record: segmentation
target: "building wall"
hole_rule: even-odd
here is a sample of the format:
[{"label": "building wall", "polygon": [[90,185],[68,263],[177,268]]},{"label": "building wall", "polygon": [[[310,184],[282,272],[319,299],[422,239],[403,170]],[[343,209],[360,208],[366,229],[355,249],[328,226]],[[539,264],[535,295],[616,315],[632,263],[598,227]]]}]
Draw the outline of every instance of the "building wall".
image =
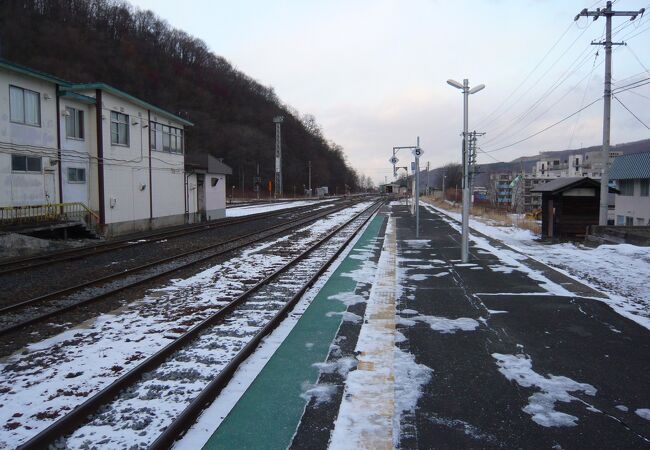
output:
[{"label": "building wall", "polygon": [[[225,175],[211,174],[207,173],[206,176],[205,186],[206,194],[206,212],[208,220],[215,220],[213,219],[224,217],[226,205],[225,203],[226,193],[226,179]],[[215,186],[212,186],[212,182],[213,178],[218,180]]]},{"label": "building wall", "polygon": [[[91,173],[91,159],[96,157],[96,148],[91,145],[95,140],[93,135],[95,131],[94,120],[94,106],[70,99],[62,97],[59,102],[61,149],[61,161],[63,202],[80,202],[90,207],[91,190],[97,190],[98,183],[96,171]],[[83,140],[67,136],[65,112],[67,107],[75,108],[83,112]],[[69,168],[85,169],[86,182],[78,182],[69,179]],[[93,209],[98,209],[96,205]]]},{"label": "building wall", "polygon": [[[150,217],[148,150],[149,141],[147,128],[142,127],[147,124],[147,110],[143,109],[107,92],[102,91],[102,130],[104,169],[104,188],[105,220],[106,224],[146,219]],[[111,115],[113,111],[128,115],[129,140],[128,145],[111,144]]]},{"label": "building wall", "polygon": [[[154,132],[156,136],[152,146],[151,156],[152,174],[152,187],[153,217],[160,217],[184,214],[186,205],[185,192],[184,154],[165,151],[162,144],[163,136],[161,129],[156,129],[156,125],[164,125],[183,130],[183,126],[173,121],[152,114],[148,130],[148,138]],[[183,147],[184,145],[184,134],[183,136]]]},{"label": "building wall", "polygon": [[[626,225],[626,217],[631,218],[633,226],[646,225],[650,225],[650,196],[641,197],[640,192],[640,178],[634,181],[634,195],[630,196],[616,195],[615,206],[616,225]],[[627,223],[629,224],[629,218]]]},{"label": "building wall", "polygon": [[[27,76],[11,71],[0,69],[0,206],[32,205],[58,202],[57,176],[58,178],[56,120],[56,85],[36,78]],[[10,115],[10,85],[39,93],[40,109],[40,126],[12,123]],[[13,172],[11,164],[12,154],[41,157],[41,172]]]}]

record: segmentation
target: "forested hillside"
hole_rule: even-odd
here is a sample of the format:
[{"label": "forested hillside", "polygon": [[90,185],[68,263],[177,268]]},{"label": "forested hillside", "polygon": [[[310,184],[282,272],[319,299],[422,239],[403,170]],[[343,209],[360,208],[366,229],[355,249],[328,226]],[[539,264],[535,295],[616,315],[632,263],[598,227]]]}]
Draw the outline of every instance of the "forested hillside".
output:
[{"label": "forested hillside", "polygon": [[223,158],[233,169],[232,185],[239,187],[243,177],[247,191],[251,186],[256,164],[260,164],[262,180],[273,179],[274,166],[274,115],[283,115],[283,172],[285,193],[292,194],[294,184],[300,193],[303,184],[307,184],[307,164],[311,159],[313,186],[329,186],[331,192],[342,189],[345,183],[353,188],[357,185],[356,173],[346,164],[341,147],[326,140],[312,116],[300,114],[289,106],[283,105],[271,88],[262,85],[236,69],[225,59],[212,53],[204,42],[170,26],[150,11],[140,11],[123,2],[112,0],[2,0],[0,4],[0,57],[76,82],[102,81],[189,119],[196,125],[187,132],[186,148],[189,153],[206,152]]}]

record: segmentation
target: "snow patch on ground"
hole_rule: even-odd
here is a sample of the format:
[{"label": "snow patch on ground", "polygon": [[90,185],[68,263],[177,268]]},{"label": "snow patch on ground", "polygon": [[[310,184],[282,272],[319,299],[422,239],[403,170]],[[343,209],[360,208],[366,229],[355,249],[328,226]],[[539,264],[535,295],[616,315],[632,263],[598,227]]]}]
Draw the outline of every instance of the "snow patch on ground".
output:
[{"label": "snow patch on ground", "polygon": [[326,362],[316,363],[312,365],[319,369],[320,373],[324,373],[329,374],[337,373],[345,377],[352,369],[356,368],[357,364],[357,360],[352,357],[345,357],[335,360]]},{"label": "snow patch on ground", "polygon": [[[395,448],[398,448],[401,434],[401,424],[402,416],[406,414],[414,414],[417,403],[423,392],[423,388],[431,379],[433,370],[425,365],[417,363],[413,354],[404,351],[396,347],[394,355],[394,371],[395,409],[393,419],[393,443]],[[400,333],[401,336],[399,340],[396,337],[396,343],[406,338]]]},{"label": "snow patch on ground", "polygon": [[335,393],[337,388],[337,386],[333,384],[321,383],[323,384],[314,384],[316,385],[307,384],[303,385],[303,393],[299,396],[307,401],[315,400],[316,406],[330,401]]},{"label": "snow patch on ground", "polygon": [[358,323],[361,322],[362,318],[358,315],[351,312],[346,311],[338,312],[331,311],[326,314],[327,317],[332,317],[336,315],[340,315],[341,316],[343,321],[346,322]]},{"label": "snow patch on ground", "polygon": [[[267,204],[244,206],[233,208],[226,208],[226,217],[238,217],[250,215],[279,210],[288,209],[321,203],[321,204],[325,201],[315,200],[307,200],[303,201],[298,201]],[[327,200],[326,202],[334,201],[332,200]],[[324,208],[329,205],[323,205]]]},{"label": "snow patch on ground", "polygon": [[[475,219],[470,219],[470,226],[481,233],[501,241],[513,249],[552,267],[577,280],[607,294],[610,298],[597,300],[605,302],[620,314],[634,321],[645,328],[650,329],[650,284],[646,282],[650,277],[650,247],[642,247],[629,244],[601,245],[595,249],[576,243],[565,243],[549,244],[538,241],[538,236],[529,231],[514,227],[492,226]],[[423,202],[425,207],[460,221],[460,214],[444,210]],[[515,257],[515,252],[511,252],[511,257]],[[516,266],[510,270],[520,270]]]},{"label": "snow patch on ground", "polygon": [[346,305],[346,307],[366,302],[366,299],[361,295],[359,295],[353,292],[343,292],[341,293],[335,294],[328,297],[328,299],[337,300],[341,302]]},{"label": "snow patch on ground", "polygon": [[445,334],[451,333],[452,334],[458,331],[475,331],[479,326],[479,322],[471,318],[464,318],[450,319],[443,317],[423,315],[417,315],[409,318],[399,318],[398,320],[399,324],[406,326],[411,326],[415,325],[416,321],[422,322],[428,324],[432,330]]},{"label": "snow patch on ground", "polygon": [[532,416],[532,420],[543,427],[571,427],[577,425],[578,418],[572,415],[554,410],[556,402],[563,402],[582,401],[568,393],[570,392],[583,392],[588,395],[594,396],[597,391],[591,384],[577,382],[567,377],[550,375],[546,377],[532,370],[532,361],[527,355],[510,355],[495,353],[491,354],[497,361],[498,370],[510,381],[514,381],[522,387],[534,387],[540,390],[529,397],[529,404],[521,410]]},{"label": "snow patch on ground", "polygon": [[646,408],[639,408],[641,409],[636,409],[635,413],[640,417],[646,420],[650,421],[650,409]]}]

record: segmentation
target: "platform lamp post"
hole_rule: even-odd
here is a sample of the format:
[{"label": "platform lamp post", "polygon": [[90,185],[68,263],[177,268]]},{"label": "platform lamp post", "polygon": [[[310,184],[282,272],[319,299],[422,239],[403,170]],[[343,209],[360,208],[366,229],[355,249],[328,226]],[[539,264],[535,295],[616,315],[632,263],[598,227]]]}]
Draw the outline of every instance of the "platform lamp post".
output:
[{"label": "platform lamp post", "polygon": [[463,95],[463,135],[462,153],[463,169],[462,192],[463,196],[462,205],[462,229],[461,252],[461,259],[463,263],[468,262],[469,256],[469,215],[470,203],[469,170],[468,139],[468,99],[469,95],[476,93],[485,88],[484,84],[478,85],[470,89],[468,79],[464,79],[462,84],[454,80],[450,79],[446,83],[462,91]]}]

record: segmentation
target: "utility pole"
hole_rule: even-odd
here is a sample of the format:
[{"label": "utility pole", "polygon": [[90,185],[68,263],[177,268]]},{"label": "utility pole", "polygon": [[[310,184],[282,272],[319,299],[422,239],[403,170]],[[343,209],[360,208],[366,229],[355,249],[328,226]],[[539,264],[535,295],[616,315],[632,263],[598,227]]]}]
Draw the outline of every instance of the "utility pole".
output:
[{"label": "utility pole", "polygon": [[477,137],[486,135],[482,132],[473,131],[469,133],[468,150],[469,164],[470,190],[473,186],[474,182],[474,177],[478,172],[476,163],[477,159]]},{"label": "utility pole", "polygon": [[430,167],[430,163],[428,160],[426,168],[427,172],[426,192],[425,195],[429,195],[430,184],[430,180],[429,176],[430,172],[429,173]]},{"label": "utility pole", "polygon": [[281,125],[283,121],[283,116],[277,116],[273,118],[273,121],[276,125],[276,131],[275,154],[275,197],[279,199],[282,195],[282,171],[281,164],[282,160],[281,145]]},{"label": "utility pole", "polygon": [[259,163],[257,163],[256,168],[255,188],[257,200],[259,200],[260,196],[261,182],[261,180],[259,172]]},{"label": "utility pole", "polygon": [[593,17],[596,21],[600,16],[604,16],[606,20],[606,38],[604,42],[592,42],[591,45],[603,45],[605,48],[605,71],[604,94],[603,138],[602,153],[603,166],[601,175],[600,200],[599,225],[603,226],[607,226],[609,183],[609,159],[610,137],[611,113],[611,77],[612,55],[612,45],[624,45],[624,42],[616,43],[612,43],[612,17],[619,16],[630,17],[630,20],[634,20],[638,15],[643,15],[645,9],[643,8],[637,11],[612,11],[612,1],[607,1],[605,9],[598,8],[594,11],[589,11],[585,8],[575,17],[574,21],[576,21],[581,17]]},{"label": "utility pole", "polygon": [[311,175],[311,161],[308,161],[308,174],[309,172],[308,179],[308,183],[309,195],[311,198],[312,194]]}]

